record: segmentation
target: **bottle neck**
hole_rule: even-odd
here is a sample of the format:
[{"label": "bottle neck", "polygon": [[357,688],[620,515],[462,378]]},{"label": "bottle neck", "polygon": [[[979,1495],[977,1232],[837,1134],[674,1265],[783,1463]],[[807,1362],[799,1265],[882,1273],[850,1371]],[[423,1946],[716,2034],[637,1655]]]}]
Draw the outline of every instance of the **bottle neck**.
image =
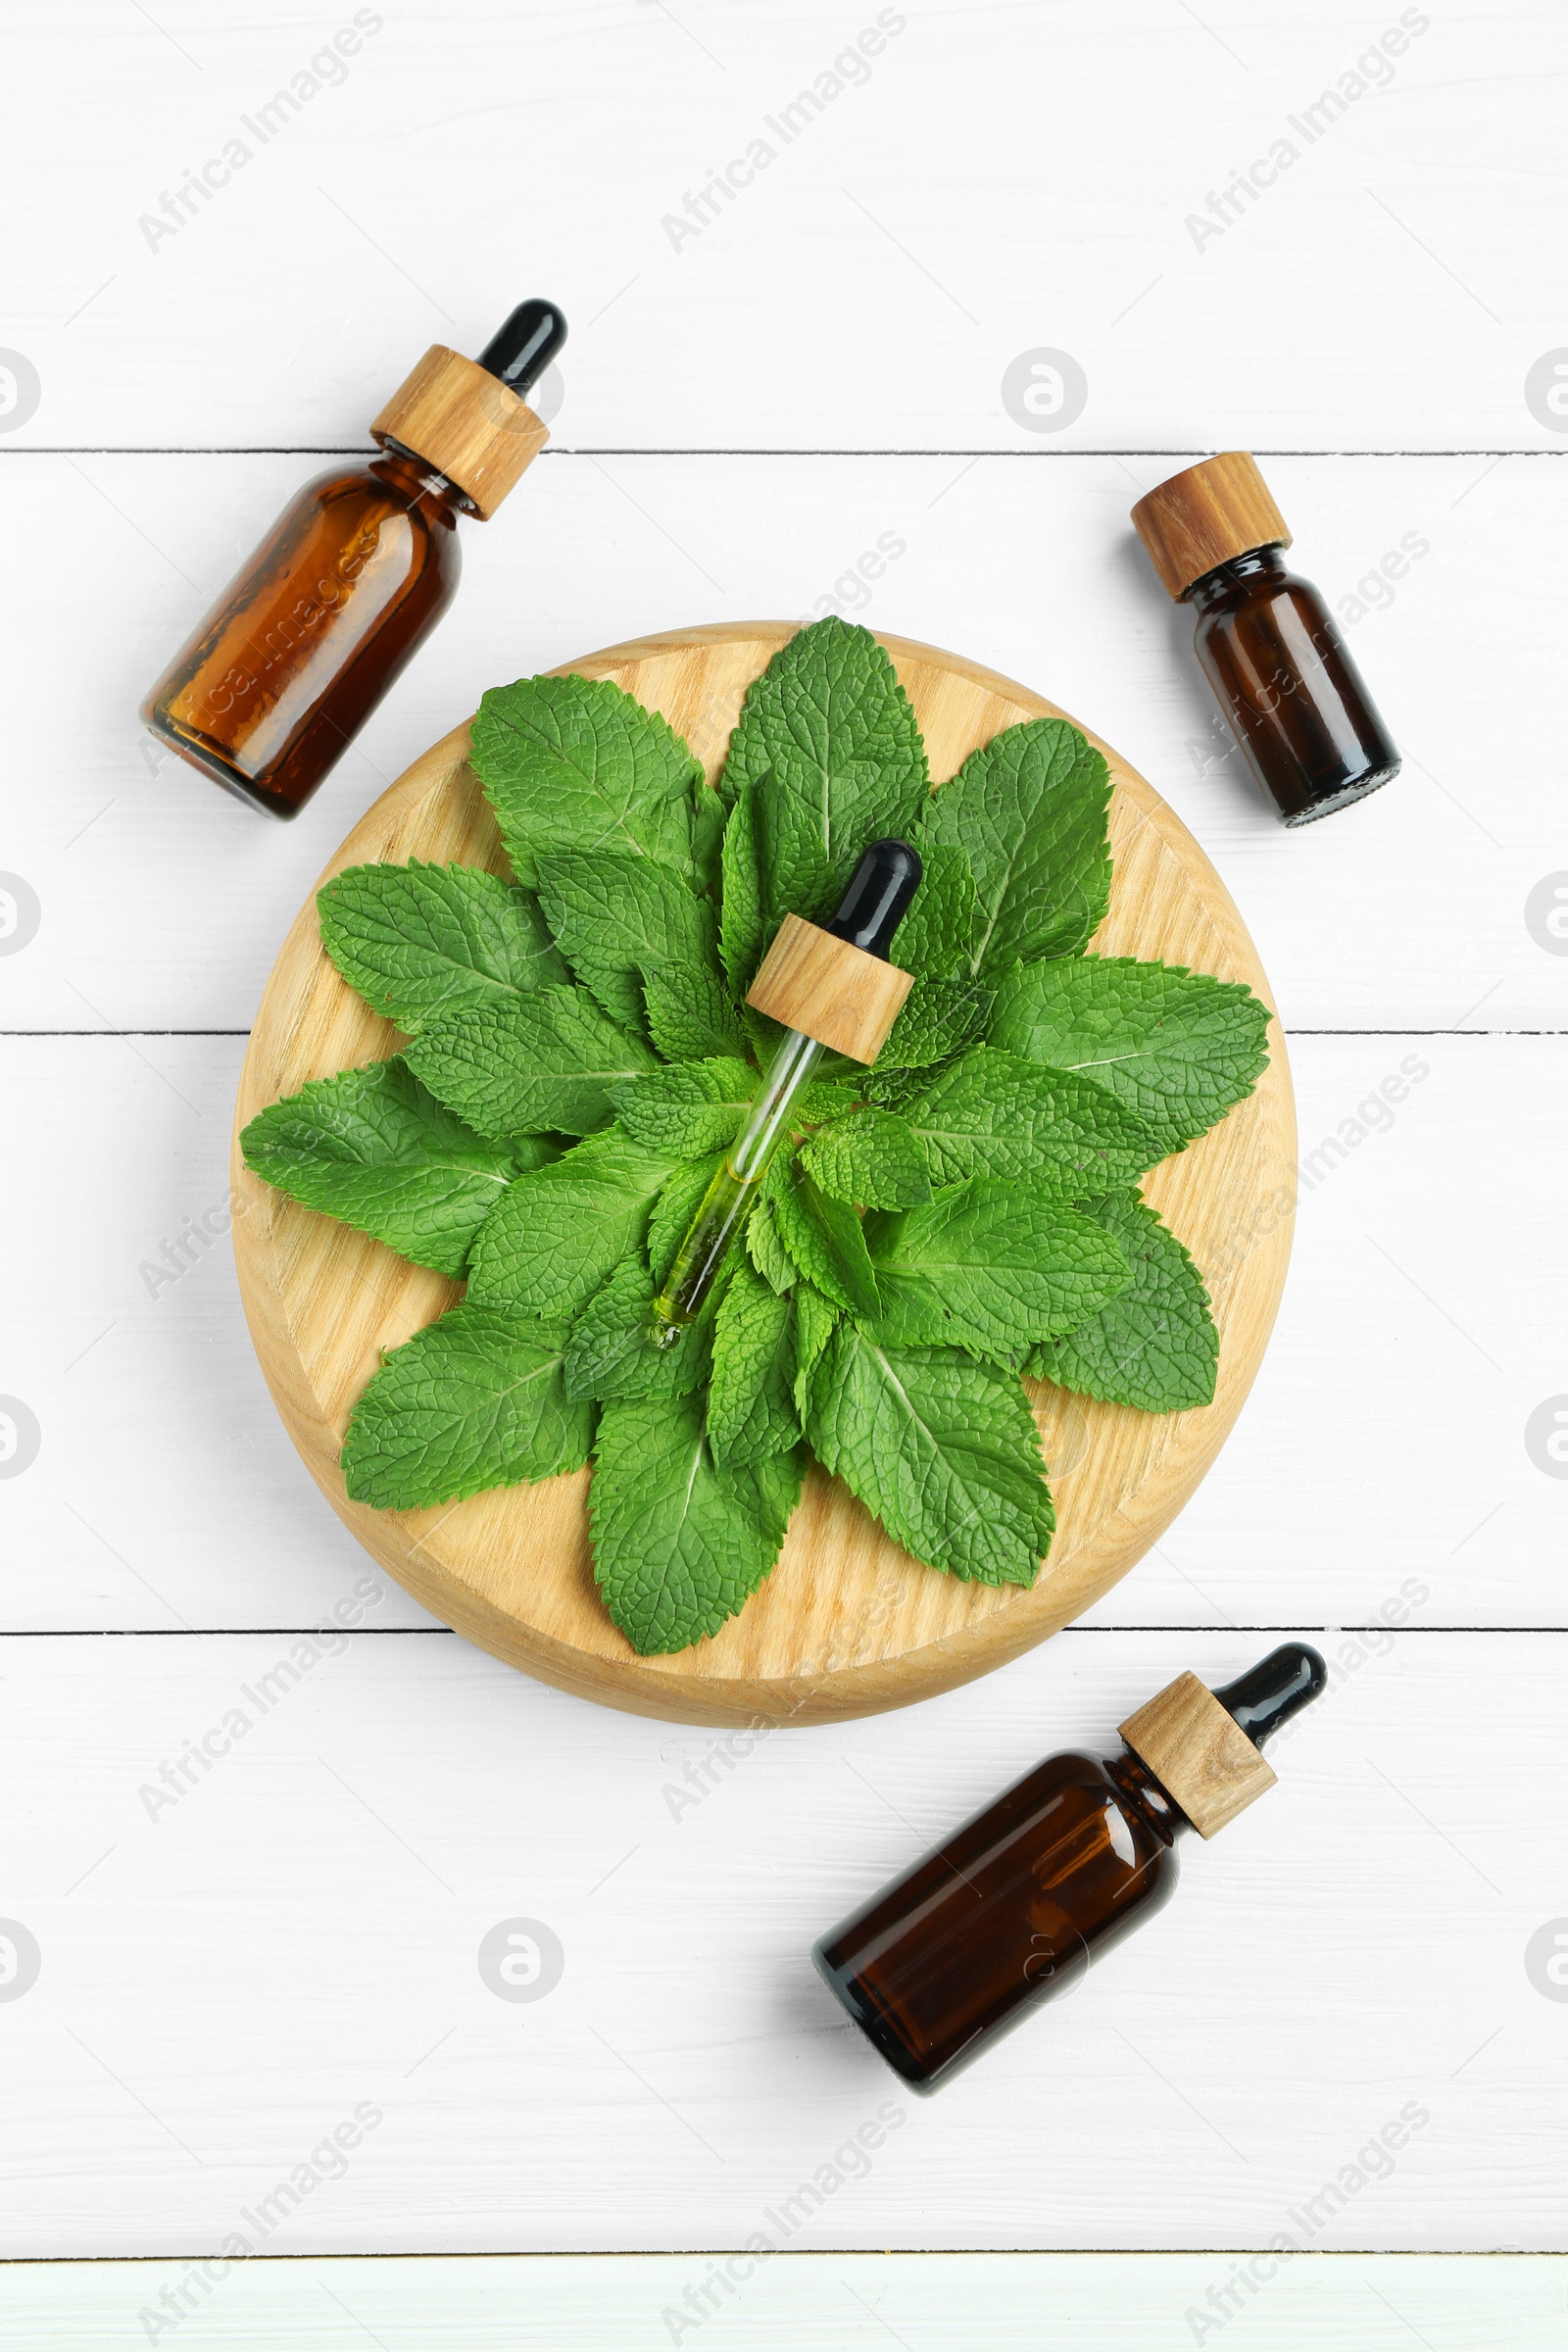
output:
[{"label": "bottle neck", "polygon": [[1189,1827],[1187,1819],[1162,1786],[1132,1752],[1125,1748],[1116,1757],[1104,1759],[1104,1770],[1126,1804],[1165,1845],[1172,1845],[1176,1837]]},{"label": "bottle neck", "polygon": [[475,510],[470,500],[456,484],[403,445],[389,438],[384,444],[381,455],[372,462],[371,469],[393,486],[414,506],[435,501],[445,505],[460,514],[473,514]]},{"label": "bottle neck", "polygon": [[1261,581],[1279,581],[1286,577],[1283,546],[1276,543],[1249,551],[1214,568],[1192,583],[1182,598],[1201,612],[1211,610],[1228,599]]}]

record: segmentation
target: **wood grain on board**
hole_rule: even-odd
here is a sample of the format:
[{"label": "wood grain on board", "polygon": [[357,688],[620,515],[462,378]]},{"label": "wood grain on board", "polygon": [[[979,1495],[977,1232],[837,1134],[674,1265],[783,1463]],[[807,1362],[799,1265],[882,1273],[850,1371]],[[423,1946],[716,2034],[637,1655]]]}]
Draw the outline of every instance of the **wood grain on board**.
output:
[{"label": "wood grain on board", "polygon": [[[639,1659],[604,1610],[594,1584],[585,1507],[590,1471],[407,1514],[376,1511],[348,1500],[337,1459],[349,1412],[381,1359],[459,1297],[459,1288],[342,1224],[288,1201],[245,1171],[236,1139],[256,1111],[312,1079],[396,1052],[400,1034],[342,982],[320,948],[314,899],[296,916],[264,996],[238,1091],[233,1156],[236,1256],[249,1323],[273,1398],[313,1477],[367,1548],[432,1612],[517,1668],[605,1703],[688,1722],[810,1724],[906,1704],[983,1673],[1058,1630],[1128,1571],[1195,1491],[1250,1389],[1275,1316],[1289,1253],[1296,1149],[1291,1083],[1277,1025],[1259,1088],[1208,1136],[1152,1173],[1146,1192],[1206,1272],[1221,1336],[1218,1393],[1208,1408],[1156,1417],[1029,1383],[1059,1518],[1052,1550],[1031,1592],[965,1585],[912,1562],[844,1487],[812,1468],[773,1575],[719,1636],[673,1655]],[[1248,983],[1268,1001],[1268,986],[1234,905],[1201,851],[1150,786],[1102,744],[1114,777],[1110,831],[1116,874],[1099,950],[1157,957]],[[712,776],[722,759],[748,684],[794,630],[782,623],[724,625],[645,638],[564,666],[614,682],[670,719]],[[499,834],[466,756],[466,726],[448,734],[384,794],[343,843],[321,878],[368,859],[455,859],[506,871]],[[897,637],[883,640],[912,700],[939,781],[999,730],[1056,710],[1037,695],[961,659]]]}]

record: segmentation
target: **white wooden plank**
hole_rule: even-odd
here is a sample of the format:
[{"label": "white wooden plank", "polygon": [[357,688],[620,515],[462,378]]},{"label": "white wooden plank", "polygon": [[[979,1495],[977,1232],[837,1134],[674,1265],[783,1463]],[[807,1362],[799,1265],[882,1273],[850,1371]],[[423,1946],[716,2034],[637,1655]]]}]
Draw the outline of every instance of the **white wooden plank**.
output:
[{"label": "white wooden plank", "polygon": [[[368,799],[492,684],[647,628],[847,604],[873,624],[956,647],[1052,692],[1151,774],[1218,859],[1259,942],[1287,1023],[1293,1043],[1308,1174],[1281,1327],[1242,1424],[1190,1510],[1090,1621],[994,1679],[908,1714],[769,1741],[676,1820],[667,1799],[713,1740],[570,1702],[438,1633],[396,1590],[355,1597],[368,1566],[293,1459],[248,1350],[223,1237],[153,1298],[141,1272],[189,1215],[221,1221],[238,1037],[15,1038],[1,1043],[9,1295],[0,1387],[38,1410],[38,1459],[2,1482],[5,1625],[143,1638],[14,1637],[2,1649],[0,1910],[38,1936],[39,1981],[0,2012],[8,2122],[3,2254],[168,2256],[167,2265],[0,2266],[0,2311],[28,2344],[143,2344],[139,2314],[367,2099],[382,2119],[280,2229],[177,2327],[181,2343],[666,2343],[687,2293],[897,2088],[824,2001],[802,1957],[817,1929],[1036,1754],[1107,1729],[1180,1665],[1219,1677],[1266,1642],[1227,1622],[1401,1627],[1325,1637],[1335,1689],[1286,1742],[1271,1807],[1190,1856],[1178,1906],[1055,2015],[896,2130],[790,2246],[1102,2247],[1079,2257],[781,2258],[701,2321],[705,2343],[1197,2342],[1242,2248],[1265,2246],[1408,2100],[1431,2118],[1257,2295],[1233,2285],[1230,2346],[1559,2341],[1561,2265],[1328,2255],[1321,2248],[1561,2248],[1563,2012],[1526,1972],[1526,1947],[1566,1909],[1539,1825],[1561,1816],[1558,1625],[1562,1490],[1525,1447],[1527,1418],[1566,1386],[1548,1302],[1562,1288],[1560,1038],[1411,1033],[1563,1029],[1564,962],[1526,922],[1526,900],[1565,867],[1559,813],[1561,432],[1525,378],[1563,337],[1546,293],[1568,28],[1514,0],[1466,17],[1234,0],[1230,9],[943,9],[915,0],[874,60],[718,219],[675,247],[662,220],[876,18],[801,5],[531,1],[507,13],[388,6],[351,60],[179,233],[150,250],[137,220],[319,53],[337,25],[215,0],[191,21],[90,4],[15,28],[6,154],[26,196],[5,336],[38,371],[37,411],[0,440],[13,547],[0,612],[17,682],[0,723],[10,801],[0,865],[38,891],[38,936],[0,963],[0,1030],[243,1030],[294,906]],[[572,317],[556,451],[469,551],[461,605],[300,824],[271,829],[138,746],[135,700],[314,460],[103,451],[346,447],[427,339],[469,347],[534,284]],[[1185,642],[1126,526],[1130,500],[1193,451],[1222,445],[1474,454],[1268,460],[1304,569],[1339,603],[1403,542],[1424,547],[1351,641],[1412,761],[1396,788],[1336,823],[1285,837],[1233,775]],[[1258,202],[1199,250],[1187,218],[1405,14],[1433,18]],[[358,1620],[170,1807],[139,1795],[290,1650],[281,1628],[324,1621]],[[543,2006],[494,2002],[474,1968],[485,1929],[522,1912],[556,1928],[566,1974]],[[1059,432],[1032,432],[1004,404],[1007,366],[1045,345],[1081,363],[1086,405]],[[328,2263],[329,2249],[690,2247],[664,2263]],[[850,449],[990,456],[630,458],[606,451]],[[861,606],[854,561],[885,531],[906,547]],[[1387,1128],[1368,1103],[1412,1055],[1428,1065]]]},{"label": "white wooden plank", "polygon": [[[427,341],[474,348],[521,292],[546,290],[576,319],[564,429],[587,446],[1020,446],[1032,440],[1002,408],[1001,376],[1020,352],[1064,347],[1087,371],[1089,404],[1063,436],[1081,446],[1534,447],[1553,444],[1522,401],[1526,368],[1563,338],[1551,297],[1551,156],[1560,133],[1564,24],[1517,0],[1467,14],[1306,0],[1241,0],[1216,15],[1138,0],[1103,9],[689,4],[673,12],[617,0],[442,11],[439,40],[425,13],[398,2],[318,18],[219,0],[176,24],[96,1],[18,28],[10,153],[30,202],[10,315],[45,390],[27,436],[43,444],[266,445],[350,441]],[[757,139],[774,154],[698,233],[665,225]],[[1223,230],[1189,224],[1280,140],[1297,150],[1272,186],[1233,196]],[[381,25],[316,95],[291,94],[337,29],[370,18]],[[216,186],[172,235],[141,225],[213,159]],[[868,66],[835,65],[881,23],[890,33]]]},{"label": "white wooden plank", "polygon": [[[1219,1462],[1186,1512],[1089,1621],[1109,1624],[1379,1624],[1408,1584],[1421,1625],[1560,1625],[1564,1486],[1526,1451],[1526,1418],[1564,1387],[1557,1307],[1568,1272],[1559,1198],[1568,1123],[1558,1038],[1310,1037],[1292,1046],[1305,1168],[1284,1307],[1255,1390]],[[30,1628],[295,1626],[314,1622],[355,1585],[364,1560],[296,1459],[260,1377],[237,1298],[228,1237],[217,1229],[171,1280],[164,1245],[226,1218],[228,1134],[242,1040],[72,1038],[0,1040],[0,1082],[19,1133],[38,1140],[3,1167],[4,1225],[41,1245],[16,1254],[0,1386],[37,1415],[43,1442],[26,1473],[0,1481],[5,1625]],[[390,1583],[375,1625],[429,1623]]]},{"label": "white wooden plank", "polygon": [[[1043,1751],[1113,1747],[1111,1726],[1185,1665],[1218,1679],[1262,1647],[1255,1636],[1069,1638],[921,1709],[762,1740],[725,1776],[710,1735],[589,1708],[440,1637],[359,1638],[289,1685],[281,1638],[12,1642],[0,1753],[8,1802],[4,1906],[40,1947],[37,1982],[0,2009],[7,2108],[6,2254],[190,2255],[238,2234],[266,2253],[735,2248],[760,2231],[795,2248],[1260,2247],[1283,2231],[1313,2250],[1563,2249],[1564,2010],[1526,1975],[1527,1942],[1564,1908],[1541,1832],[1568,1799],[1557,1716],[1564,1638],[1410,1633],[1339,1686],[1278,1744],[1279,1788],[1209,1845],[1189,1841],[1173,1905],[1064,2001],[931,2101],[911,2099],[838,2013],[806,1962],[809,1939]],[[565,1955],[555,1989],[526,2006],[493,1998],[475,1964],[482,1936],[516,1918],[545,1923]],[[252,1727],[153,1818],[140,1791],[236,1708]],[[711,1787],[677,1818],[666,1794],[705,1759]],[[345,2160],[294,2174],[358,2110]],[[885,2134],[863,2167],[834,2154],[878,2116]],[[1402,2113],[1389,2164],[1365,2150]]]},{"label": "white wooden plank", "polygon": [[[243,1042],[236,1039],[32,1039],[8,1041],[5,1094],[14,1133],[32,1137],[31,1148],[7,1159],[8,1231],[39,1240],[13,1259],[1,1387],[36,1416],[37,1459],[0,1484],[11,1621],[81,1629],[119,1624],[197,1628],[231,1623],[237,1596],[252,1624],[312,1623],[349,1592],[369,1564],[304,1474],[264,1385],[244,1325],[229,1241],[228,1136]],[[428,1624],[425,1614],[389,1585],[375,1624]]]},{"label": "white wooden plank", "polygon": [[[246,1027],[285,929],[332,848],[385,783],[472,708],[487,685],[684,620],[815,612],[836,596],[872,625],[953,647],[1045,690],[1118,746],[1166,795],[1219,863],[1257,940],[1287,1022],[1309,1027],[1564,1027],[1568,961],[1526,925],[1526,899],[1543,878],[1563,870],[1556,693],[1568,609],[1562,575],[1532,556],[1568,523],[1568,471],[1544,460],[1280,460],[1269,473],[1298,533],[1299,564],[1334,600],[1389,596],[1351,629],[1351,644],[1411,759],[1395,786],[1329,823],[1287,834],[1224,753],[1224,729],[1192,657],[1190,616],[1165,599],[1126,520],[1129,503],[1166,468],[1159,460],[547,460],[495,521],[466,533],[468,570],[456,608],[300,821],[282,828],[244,809],[171,757],[150,773],[135,704],[310,464],[301,458],[12,457],[3,462],[14,528],[29,553],[0,590],[20,676],[52,683],[10,702],[2,752],[15,787],[3,861],[36,891],[43,918],[29,946],[0,961],[0,1023],[8,1027]],[[1427,549],[1385,590],[1356,590],[1402,542]],[[906,548],[868,590],[855,564],[883,535]]]},{"label": "white wooden plank", "polygon": [[536,2257],[257,2261],[227,2268],[165,2262],[26,2265],[0,2270],[0,2311],[38,2352],[104,2352],[105,2346],[175,2339],[184,2352],[319,2352],[372,2342],[432,2352],[503,2352],[526,2336],[563,2352],[633,2352],[700,2341],[704,2352],[791,2352],[804,2342],[848,2349],[891,2338],[918,2352],[1165,2352],[1173,2343],[1212,2342],[1222,2328],[1233,2352],[1387,2352],[1418,2335],[1435,2347],[1506,2343],[1512,2352],[1553,2352],[1560,2345],[1567,2290],[1561,2261],[1548,2257],[1331,2256],[1299,2259],[1273,2272],[1267,2255],[1232,2264],[1219,2255],[784,2255],[754,2269],[745,2254],[707,2260],[675,2256],[571,2259]]},{"label": "white wooden plank", "polygon": [[1420,1623],[1560,1624],[1565,1488],[1526,1427],[1564,1383],[1554,1308],[1568,1270],[1560,1220],[1563,1044],[1559,1038],[1377,1037],[1292,1040],[1301,1152],[1292,1266],[1279,1320],[1252,1396],[1215,1470],[1139,1571],[1093,1612],[1092,1622],[1213,1622],[1213,1607],[1238,1620],[1271,1622],[1276,1605],[1350,1626],[1398,1622],[1401,1593]]}]

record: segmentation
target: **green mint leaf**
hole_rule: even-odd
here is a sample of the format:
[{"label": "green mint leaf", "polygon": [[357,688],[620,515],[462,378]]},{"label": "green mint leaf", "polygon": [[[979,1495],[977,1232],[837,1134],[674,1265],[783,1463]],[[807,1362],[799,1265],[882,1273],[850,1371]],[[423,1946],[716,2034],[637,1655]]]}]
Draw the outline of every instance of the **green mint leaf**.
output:
[{"label": "green mint leaf", "polygon": [[681,1159],[693,1158],[718,1151],[732,1142],[753,1102],[759,1085],[758,1074],[749,1064],[725,1056],[661,1069],[617,1085],[612,1098],[619,1124],[634,1141]]},{"label": "green mint leaf", "polygon": [[1245,986],[1191,973],[1186,968],[1123,958],[1083,957],[1021,965],[1006,974],[999,987],[990,1042],[1053,1068],[1076,1070],[1103,1087],[1147,1125],[1169,1154],[1203,1133],[1251,1091],[1267,1060],[1268,1009]]},{"label": "green mint leaf", "polygon": [[643,987],[647,1025],[657,1050],[670,1061],[692,1061],[717,1056],[744,1057],[748,1043],[737,1012],[722,982],[710,970],[689,966],[678,971],[648,974]]},{"label": "green mint leaf", "polygon": [[575,976],[603,1012],[618,1031],[646,1046],[650,1036],[645,1008],[643,984],[635,968],[615,965],[583,956],[575,959]]},{"label": "green mint leaf", "polygon": [[847,1310],[874,1317],[879,1307],[878,1292],[859,1218],[853,1207],[821,1191],[798,1161],[789,1166],[772,1199],[777,1236],[795,1268],[835,1303]]},{"label": "green mint leaf", "polygon": [[770,925],[792,910],[813,919],[830,910],[865,846],[881,834],[906,834],[915,823],[928,798],[929,780],[923,745],[911,707],[886,654],[868,631],[831,616],[796,633],[751,687],[725,761],[725,789],[730,798],[747,783],[760,786],[762,823],[758,828],[763,914]]},{"label": "green mint leaf", "polygon": [[685,1396],[704,1386],[710,1370],[713,1325],[723,1290],[722,1281],[675,1348],[662,1350],[655,1344],[652,1284],[638,1256],[627,1256],[575,1317],[565,1348],[564,1370],[566,1393],[569,1396],[605,1400]]},{"label": "green mint leaf", "polygon": [[883,1347],[851,1323],[838,1328],[814,1374],[807,1425],[810,1445],[825,1468],[842,1480],[914,1558],[968,1582],[1032,1586],[1054,1526],[1037,1429],[1017,1379],[953,1350]]},{"label": "green mint leaf", "polygon": [[563,954],[579,969],[589,963],[643,973],[710,966],[715,951],[712,910],[695,896],[679,872],[649,858],[595,852],[557,852],[537,859],[539,903]]},{"label": "green mint leaf", "polygon": [[1105,760],[1068,721],[1042,717],[1005,730],[975,752],[934,797],[923,837],[933,845],[956,844],[967,852],[980,908],[969,964],[977,974],[994,974],[1019,961],[1076,953],[1083,948],[1104,915],[1111,877],[1106,826],[1111,785]]},{"label": "green mint leaf", "polygon": [[788,1032],[782,1025],[758,1011],[748,1004],[743,1003],[738,1008],[739,1017],[744,1026],[752,1056],[761,1070],[768,1070]]},{"label": "green mint leaf", "polygon": [[788,912],[795,911],[809,920],[825,923],[843,891],[824,842],[821,816],[806,791],[792,790],[771,771],[752,787],[755,803],[754,825],[763,915],[763,939],[768,945]]},{"label": "green mint leaf", "polygon": [[1201,1276],[1186,1250],[1148,1205],[1132,1195],[1118,1194],[1087,1201],[1084,1208],[1121,1247],[1132,1272],[1131,1284],[1081,1328],[1036,1349],[1025,1367],[1034,1376],[1097,1398],[1155,1412],[1177,1411],[1210,1403],[1214,1394],[1219,1345]]},{"label": "green mint leaf", "polygon": [[874,1065],[873,1079],[898,1071],[932,1067],[962,1050],[985,1028],[993,1001],[993,990],[976,980],[917,976]]},{"label": "green mint leaf", "polygon": [[797,1412],[804,1427],[814,1372],[840,1320],[840,1310],[803,1278],[794,1288],[796,1370],[792,1394]]},{"label": "green mint leaf", "polygon": [[407,864],[377,863],[347,867],[316,895],[322,945],[341,975],[378,1011],[411,1035],[430,1016],[461,1003],[514,998],[570,978],[530,894],[479,868],[416,861]]},{"label": "green mint leaf", "polygon": [[792,1108],[792,1116],[797,1127],[817,1125],[848,1115],[860,1105],[859,1079],[841,1081],[832,1079],[814,1078],[807,1081],[796,1097]]},{"label": "green mint leaf", "polygon": [[541,1164],[554,1149],[541,1140],[520,1136],[509,1146],[490,1143],[457,1117],[420,1084],[402,1056],[315,1082],[260,1112],[245,1128],[240,1141],[246,1164],[254,1173],[308,1208],[331,1215],[372,1236],[414,1262],[454,1277],[462,1273],[472,1241],[517,1172]]},{"label": "green mint leaf", "polygon": [[864,1107],[816,1131],[800,1149],[801,1163],[821,1191],[837,1199],[868,1207],[895,1209],[916,1206],[931,1200],[931,1187],[924,1146],[905,1120],[890,1111]]},{"label": "green mint leaf", "polygon": [[538,858],[557,851],[618,850],[687,869],[692,850],[693,790],[703,777],[699,764],[663,719],[607,681],[539,676],[486,692],[473,723],[469,758],[495,811],[516,881],[532,887]]},{"label": "green mint leaf", "polygon": [[803,1465],[798,1455],[774,1456],[755,1464],[718,1466],[713,1459],[700,1398],[613,1403],[605,1408],[600,1422],[589,1506],[596,1578],[612,1618],[641,1655],[668,1653],[713,1634],[737,1612],[773,1567],[800,1489]]},{"label": "green mint leaf", "polygon": [[761,956],[764,932],[760,894],[760,862],[755,820],[756,789],[748,783],[738,793],[728,814],[722,844],[722,890],[721,944],[723,959],[731,990],[741,1000],[750,987]]},{"label": "green mint leaf", "polygon": [[693,788],[692,842],[692,863],[696,886],[705,897],[717,904],[722,886],[721,851],[727,812],[726,803],[718,791],[700,779]]},{"label": "green mint leaf", "polygon": [[581,1136],[610,1120],[612,1090],[625,1079],[658,1066],[650,1049],[612,1023],[582,988],[551,988],[517,1001],[463,1006],[430,1022],[407,1050],[410,1066],[439,1099],[484,1132],[506,1135],[553,1130]]},{"label": "green mint leaf", "polygon": [[717,969],[715,920],[711,906],[694,897],[685,876],[652,858],[608,853],[563,852],[536,860],[541,907],[563,952],[616,1024],[640,1035],[645,1032],[644,984],[655,974],[676,984],[691,976],[710,994],[722,991]]},{"label": "green mint leaf", "polygon": [[1033,1345],[1079,1328],[1128,1287],[1131,1270],[1121,1249],[1103,1225],[1029,1189],[980,1179],[946,1193],[924,1207],[872,1220],[866,1231],[882,1303],[877,1336],[902,1346],[958,1346],[1017,1369]]},{"label": "green mint leaf", "polygon": [[893,939],[889,959],[901,968],[928,977],[954,979],[970,974],[979,913],[976,889],[966,851],[956,843],[931,841],[922,835],[918,842],[923,867],[921,883]]},{"label": "green mint leaf", "polygon": [[941,1185],[982,1175],[1021,1183],[1068,1200],[1130,1185],[1162,1154],[1162,1148],[1136,1117],[1100,1087],[1076,1073],[1050,1070],[1018,1056],[983,1047],[972,1050],[936,1079],[925,1094],[906,1105],[903,1114],[925,1147],[933,1182]]},{"label": "green mint leaf", "polygon": [[780,1147],[766,1170],[745,1228],[746,1247],[757,1271],[780,1296],[790,1292],[799,1278],[798,1270],[785,1246],[780,1232],[779,1201],[795,1175],[794,1154],[788,1147]]},{"label": "green mint leaf", "polygon": [[488,1218],[470,1252],[468,1297],[478,1303],[515,1306],[542,1315],[570,1316],[600,1288],[621,1258],[641,1245],[654,1198],[671,1170],[669,1157],[646,1151],[612,1129],[589,1140],[551,1165],[514,1181]]},{"label": "green mint leaf", "polygon": [[648,1231],[648,1252],[655,1282],[661,1286],[667,1277],[674,1254],[704,1200],[712,1180],[724,1163],[724,1152],[718,1150],[697,1160],[683,1162],[667,1177],[655,1203]]},{"label": "green mint leaf", "polygon": [[461,1499],[493,1488],[541,1480],[580,1468],[588,1457],[593,1432],[593,1407],[567,1398],[562,1378],[563,1330],[526,1315],[463,1303],[387,1354],[351,1414],[341,1457],[350,1498],[381,1508],[410,1509]]},{"label": "green mint leaf", "polygon": [[867,1105],[893,1111],[902,1115],[908,1105],[919,1100],[951,1065],[950,1059],[932,1065],[909,1069],[871,1069],[863,1082],[862,1091]]},{"label": "green mint leaf", "polygon": [[800,1426],[793,1403],[795,1308],[791,1299],[780,1298],[739,1252],[731,1261],[735,1273],[717,1314],[712,1344],[711,1380],[708,1408],[710,1444],[715,1464],[745,1464],[793,1450],[800,1441]]},{"label": "green mint leaf", "polygon": [[564,1354],[564,1378],[567,1396],[585,1399],[643,1398],[655,1393],[664,1359],[651,1343],[653,1290],[640,1258],[629,1254],[617,1264],[607,1282],[582,1307],[571,1324]]}]

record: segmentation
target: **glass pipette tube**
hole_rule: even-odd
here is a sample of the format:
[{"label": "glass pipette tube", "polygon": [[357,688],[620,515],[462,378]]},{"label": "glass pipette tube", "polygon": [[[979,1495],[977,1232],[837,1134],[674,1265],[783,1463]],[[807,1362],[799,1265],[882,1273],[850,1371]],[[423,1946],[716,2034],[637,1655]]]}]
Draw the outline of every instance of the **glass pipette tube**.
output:
[{"label": "glass pipette tube", "polygon": [[722,1261],[755,1199],[784,1129],[792,1103],[823,1055],[824,1046],[800,1031],[790,1031],[781,1043],[741,1133],[711,1182],[674,1256],[664,1286],[655,1303],[656,1336],[659,1347],[672,1347],[700,1311]]},{"label": "glass pipette tube", "polygon": [[[660,1348],[674,1346],[699,1313],[758,1194],[774,1152],[788,1130],[790,1109],[827,1049],[807,1033],[792,1028],[779,1045],[740,1133],[708,1189],[678,1248],[654,1307],[654,1336]],[[823,927],[829,935],[886,961],[893,937],[921,878],[921,861],[906,842],[891,837],[874,842],[861,856],[834,917]]]}]

